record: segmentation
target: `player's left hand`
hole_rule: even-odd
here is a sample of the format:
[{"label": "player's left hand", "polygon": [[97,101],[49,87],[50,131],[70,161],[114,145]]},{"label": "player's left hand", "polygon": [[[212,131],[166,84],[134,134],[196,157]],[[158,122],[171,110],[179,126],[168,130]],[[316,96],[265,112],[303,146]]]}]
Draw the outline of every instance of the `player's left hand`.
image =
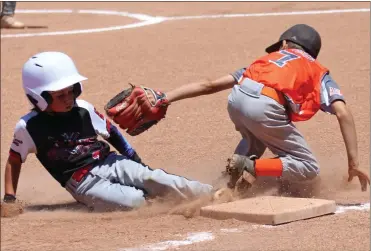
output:
[{"label": "player's left hand", "polygon": [[361,189],[362,191],[366,191],[367,189],[367,184],[370,185],[370,179],[367,173],[358,168],[353,167],[349,167],[348,172],[349,175],[348,182],[351,182],[353,178],[357,176],[359,180],[361,185]]}]

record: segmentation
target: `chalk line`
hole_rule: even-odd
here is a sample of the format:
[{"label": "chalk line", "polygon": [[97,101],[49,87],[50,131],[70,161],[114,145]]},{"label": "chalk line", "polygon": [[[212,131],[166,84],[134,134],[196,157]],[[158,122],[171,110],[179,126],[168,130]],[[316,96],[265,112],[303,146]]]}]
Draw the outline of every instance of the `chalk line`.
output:
[{"label": "chalk line", "polygon": [[220,18],[229,18],[250,17],[260,17],[281,16],[302,15],[311,15],[330,14],[347,13],[366,12],[370,12],[370,9],[364,9],[342,9],[326,10],[304,11],[283,12],[269,13],[261,13],[239,14],[231,14],[209,15],[190,16],[170,17],[165,17],[166,20],[174,20],[195,19],[199,19]]},{"label": "chalk line", "polygon": [[[212,232],[196,232],[194,233],[189,233],[185,239],[181,240],[172,240],[150,244],[145,245],[138,247],[128,248],[124,248],[118,250],[120,251],[145,251],[166,250],[172,248],[177,248],[181,246],[190,245],[200,242],[211,241],[215,239],[215,237]],[[370,211],[370,203],[362,203],[357,205],[339,205],[337,206],[335,214],[345,213],[345,212],[354,210],[359,211]],[[253,229],[262,228],[268,229],[281,228],[286,226],[284,225],[279,225],[275,226],[271,225],[262,225],[254,224],[251,226]],[[221,228],[220,231],[222,233],[240,233],[244,231],[241,229],[233,228]]]},{"label": "chalk line", "polygon": [[363,203],[365,204],[353,205],[348,206],[342,205],[338,205],[336,209],[335,214],[344,213],[347,211],[355,210],[358,211],[369,211],[370,209],[370,203]]},{"label": "chalk line", "polygon": [[25,37],[48,36],[65,35],[79,34],[90,33],[95,33],[107,31],[111,31],[118,30],[136,28],[140,27],[154,24],[162,22],[162,20],[160,19],[154,19],[146,21],[120,26],[115,26],[104,28],[89,29],[79,30],[64,31],[50,32],[33,33],[29,33],[11,34],[1,35],[1,38],[6,38]]},{"label": "chalk line", "polygon": [[80,34],[95,33],[135,28],[161,23],[167,21],[182,20],[201,19],[224,18],[258,17],[305,15],[315,15],[328,14],[347,13],[370,12],[370,9],[364,8],[362,9],[343,9],[323,10],[303,11],[283,12],[261,13],[233,14],[208,15],[186,16],[163,17],[159,16],[154,16],[138,13],[132,13],[119,11],[103,10],[73,10],[69,9],[53,10],[47,10],[43,9],[39,10],[16,10],[16,13],[25,14],[59,14],[70,13],[83,14],[106,15],[122,16],[135,19],[141,21],[132,24],[102,28],[82,29],[78,30],[60,31],[49,32],[29,33],[5,34],[1,35],[1,38],[16,38],[25,37],[48,36],[69,35]]},{"label": "chalk line", "polygon": [[121,251],[147,251],[162,250],[166,250],[169,248],[176,248],[180,246],[190,245],[195,243],[213,240],[215,238],[213,234],[210,232],[197,232],[195,233],[189,233],[186,238],[187,239],[181,240],[173,240],[155,243],[135,248],[123,248],[118,250]]}]

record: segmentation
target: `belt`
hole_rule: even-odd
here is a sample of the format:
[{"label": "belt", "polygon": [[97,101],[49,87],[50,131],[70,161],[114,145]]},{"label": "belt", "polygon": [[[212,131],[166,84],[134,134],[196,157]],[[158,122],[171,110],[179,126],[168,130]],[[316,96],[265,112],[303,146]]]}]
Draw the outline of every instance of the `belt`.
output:
[{"label": "belt", "polygon": [[92,165],[88,165],[86,166],[85,166],[74,172],[71,178],[77,182],[80,182],[91,169],[92,167]]},{"label": "belt", "polygon": [[262,95],[269,97],[273,99],[279,103],[284,106],[286,105],[286,100],[283,94],[280,92],[270,87],[266,86],[264,86],[261,92]]}]

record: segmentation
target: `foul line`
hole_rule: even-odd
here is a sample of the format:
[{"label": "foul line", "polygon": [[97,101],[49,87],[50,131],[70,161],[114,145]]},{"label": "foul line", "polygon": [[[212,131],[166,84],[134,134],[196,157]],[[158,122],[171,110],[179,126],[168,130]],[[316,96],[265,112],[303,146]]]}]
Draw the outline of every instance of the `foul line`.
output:
[{"label": "foul line", "polygon": [[140,21],[135,23],[119,26],[115,26],[103,28],[83,29],[79,30],[61,31],[49,32],[31,33],[27,33],[11,34],[1,35],[1,38],[15,38],[24,37],[47,36],[66,35],[90,33],[96,33],[101,32],[135,28],[155,24],[164,21],[163,19],[143,14],[130,13],[126,12],[111,11],[99,10],[72,10],[66,9],[64,10],[17,10],[16,14],[17,13],[26,14],[61,14],[66,13],[87,14],[106,15],[117,16],[121,16],[136,19]]},{"label": "foul line", "polygon": [[370,9],[362,8],[364,9],[339,9],[327,10],[305,11],[284,12],[268,13],[233,14],[208,15],[188,16],[163,17],[159,16],[152,16],[144,14],[115,11],[101,10],[72,10],[68,9],[54,10],[17,10],[16,13],[25,14],[58,14],[69,13],[84,14],[107,15],[121,16],[135,19],[140,21],[135,23],[119,26],[115,26],[103,28],[84,29],[78,30],[60,31],[50,32],[28,33],[9,34],[1,35],[1,38],[15,38],[24,37],[47,36],[68,35],[77,34],[96,33],[100,32],[111,31],[141,27],[160,23],[166,21],[200,19],[227,18],[256,17],[292,16],[293,15],[309,15],[332,14],[347,13],[370,12]]},{"label": "foul line", "polygon": [[370,9],[335,9],[333,10],[327,10],[305,11],[284,12],[268,13],[261,13],[239,14],[231,14],[209,15],[191,16],[173,17],[169,17],[165,19],[168,20],[174,20],[195,19],[201,19],[222,18],[226,18],[247,17],[259,17],[280,16],[302,15],[309,15],[330,14],[348,13],[363,12],[370,12]]},{"label": "foul line", "polygon": [[194,233],[189,233],[186,238],[187,239],[179,240],[171,240],[147,245],[139,246],[141,247],[127,248],[122,248],[118,250],[120,251],[147,251],[162,250],[166,250],[170,248],[178,249],[181,246],[189,245],[201,242],[210,241],[214,239],[216,237],[210,232],[196,232]]},{"label": "foul line", "polygon": [[[145,245],[137,247],[127,248],[122,248],[118,251],[151,251],[160,250],[177,249],[181,246],[192,245],[196,243],[203,242],[212,241],[216,239],[216,235],[217,233],[209,231],[210,232],[200,232],[188,233],[185,239],[177,240],[169,240],[161,242],[150,244]],[[339,205],[337,206],[335,214],[345,213],[345,212],[354,210],[359,211],[370,211],[370,203],[362,203],[360,204],[351,206]],[[247,231],[251,231],[250,228],[241,229],[235,228],[222,228],[219,232],[226,233],[241,233]],[[253,224],[251,229],[264,228],[269,229],[282,228],[287,225],[267,225]]]}]

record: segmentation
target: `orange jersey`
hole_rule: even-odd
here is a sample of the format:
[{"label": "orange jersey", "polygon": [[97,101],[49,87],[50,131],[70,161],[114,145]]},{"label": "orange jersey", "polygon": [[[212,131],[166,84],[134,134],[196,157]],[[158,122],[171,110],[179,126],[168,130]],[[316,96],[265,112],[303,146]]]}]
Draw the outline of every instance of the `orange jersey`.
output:
[{"label": "orange jersey", "polygon": [[273,88],[284,93],[290,104],[291,110],[290,116],[293,121],[301,121],[310,119],[320,108],[320,92],[321,86],[320,84],[323,77],[328,71],[328,69],[322,66],[308,54],[303,51],[296,49],[288,49],[271,53],[256,60],[246,70],[243,76]]}]

